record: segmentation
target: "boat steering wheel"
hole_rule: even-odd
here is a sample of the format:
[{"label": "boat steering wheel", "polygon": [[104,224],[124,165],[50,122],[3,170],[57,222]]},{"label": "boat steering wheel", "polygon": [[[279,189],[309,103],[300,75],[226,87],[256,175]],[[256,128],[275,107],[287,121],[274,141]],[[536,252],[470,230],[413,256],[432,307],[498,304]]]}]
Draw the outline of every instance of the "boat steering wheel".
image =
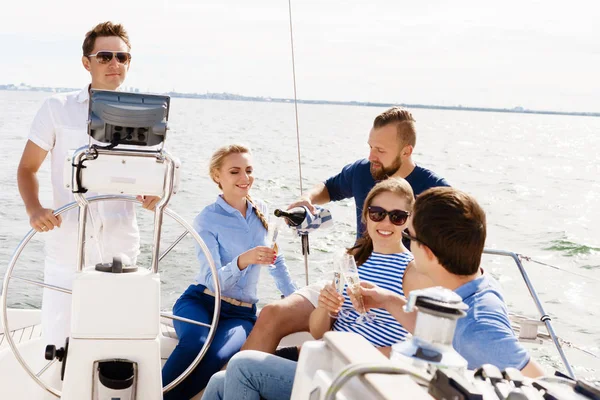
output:
[{"label": "boat steering wheel", "polygon": [[[214,312],[211,324],[202,323],[197,321],[179,317],[165,313],[161,313],[161,317],[172,319],[209,328],[207,339],[196,357],[187,369],[167,385],[163,387],[163,393],[168,392],[184,380],[196,367],[207,352],[216,332],[220,310],[220,289],[217,272],[211,255],[203,240],[193,228],[181,217],[173,211],[165,207],[162,212],[177,222],[186,230],[167,251],[176,245],[187,233],[191,234],[202,250],[207,259],[212,273],[215,296]],[[64,293],[71,294],[71,290],[12,275],[17,261],[23,250],[37,232],[33,228],[24,237],[16,249],[9,263],[5,276],[1,298],[4,335],[15,358],[33,380],[46,391],[59,398],[63,395],[60,390],[48,384],[41,379],[40,375],[54,363],[56,359],[49,362],[41,371],[36,374],[23,358],[10,333],[7,309],[7,297],[11,278],[20,280],[38,286]],[[104,201],[122,201],[138,203],[143,203],[134,197],[118,195],[104,195],[91,197],[86,200],[90,203]],[[59,208],[53,215],[57,216],[80,206],[76,201]]]}]

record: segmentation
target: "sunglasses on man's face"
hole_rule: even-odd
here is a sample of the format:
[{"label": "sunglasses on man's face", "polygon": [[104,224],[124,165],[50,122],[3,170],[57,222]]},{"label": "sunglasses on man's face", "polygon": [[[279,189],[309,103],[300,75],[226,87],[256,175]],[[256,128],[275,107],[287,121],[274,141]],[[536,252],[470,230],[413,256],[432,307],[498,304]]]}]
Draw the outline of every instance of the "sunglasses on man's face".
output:
[{"label": "sunglasses on man's face", "polygon": [[98,53],[88,55],[87,57],[95,57],[99,64],[107,64],[111,62],[114,56],[119,63],[124,65],[129,63],[131,59],[131,54],[127,52],[123,52],[101,51],[96,52]]},{"label": "sunglasses on man's face", "polygon": [[380,222],[384,220],[386,216],[389,216],[390,222],[395,225],[400,226],[405,224],[410,214],[409,212],[402,210],[394,210],[388,211],[381,207],[374,206],[370,206],[368,209],[368,215],[370,220],[374,222]]},{"label": "sunglasses on man's face", "polygon": [[414,236],[410,235],[406,230],[402,232],[402,237],[407,240],[416,242],[422,244],[424,243],[419,239]]}]

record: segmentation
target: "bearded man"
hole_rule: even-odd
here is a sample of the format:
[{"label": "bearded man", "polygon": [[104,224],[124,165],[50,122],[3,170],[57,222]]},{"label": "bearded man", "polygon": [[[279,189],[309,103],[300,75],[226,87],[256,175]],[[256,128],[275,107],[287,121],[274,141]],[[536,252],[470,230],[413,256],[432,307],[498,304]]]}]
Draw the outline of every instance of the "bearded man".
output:
[{"label": "bearded man", "polygon": [[[345,166],[340,173],[318,184],[299,200],[288,207],[304,206],[315,214],[314,204],[322,205],[332,201],[338,201],[349,198],[354,198],[356,206],[356,238],[360,238],[366,229],[361,217],[364,202],[369,192],[377,182],[392,177],[404,178],[411,186],[416,197],[431,187],[449,186],[448,182],[431,171],[416,164],[411,157],[416,143],[415,119],[408,110],[398,107],[392,107],[376,117],[369,135],[368,143],[370,148],[369,158],[359,160]],[[261,311],[258,319],[242,350],[257,350],[273,354],[282,338],[292,333],[309,330],[309,316],[318,305],[318,298],[323,285],[321,281],[304,287],[287,297],[267,305]],[[287,348],[277,354],[290,359],[296,359],[298,352],[296,348]]]}]

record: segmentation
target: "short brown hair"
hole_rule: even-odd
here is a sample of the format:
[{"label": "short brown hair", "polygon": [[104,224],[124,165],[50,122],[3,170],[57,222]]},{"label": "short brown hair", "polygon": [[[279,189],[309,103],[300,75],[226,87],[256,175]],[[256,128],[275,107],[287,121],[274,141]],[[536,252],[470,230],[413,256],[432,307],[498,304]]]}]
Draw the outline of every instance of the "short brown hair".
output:
[{"label": "short brown hair", "polygon": [[[389,178],[376,184],[369,192],[363,204],[362,217],[362,221],[366,226],[368,215],[368,207],[372,205],[373,199],[381,193],[390,192],[402,197],[406,200],[409,209],[403,211],[411,212],[415,202],[414,197],[414,193],[409,183],[404,178]],[[366,229],[361,238],[359,238],[354,246],[348,250],[348,254],[353,255],[358,266],[362,265],[369,257],[373,250],[373,243]]]},{"label": "short brown hair", "polygon": [[420,242],[430,248],[442,266],[449,272],[453,274],[466,276],[475,274],[479,270],[486,237],[486,216],[484,211],[472,196],[459,190],[449,187],[436,187],[425,191],[418,196],[415,203],[412,223],[415,230],[414,234]]},{"label": "short brown hair", "polygon": [[116,36],[122,39],[128,47],[128,50],[131,50],[130,40],[126,30],[121,24],[114,24],[110,21],[100,23],[86,33],[82,48],[84,56],[90,55],[94,48],[96,39],[97,37],[105,37]]},{"label": "short brown hair", "polygon": [[396,124],[398,136],[398,138],[402,146],[410,145],[414,147],[416,146],[416,135],[415,120],[409,110],[399,107],[392,107],[377,116],[373,123],[373,128],[378,128],[386,126],[390,124]]}]

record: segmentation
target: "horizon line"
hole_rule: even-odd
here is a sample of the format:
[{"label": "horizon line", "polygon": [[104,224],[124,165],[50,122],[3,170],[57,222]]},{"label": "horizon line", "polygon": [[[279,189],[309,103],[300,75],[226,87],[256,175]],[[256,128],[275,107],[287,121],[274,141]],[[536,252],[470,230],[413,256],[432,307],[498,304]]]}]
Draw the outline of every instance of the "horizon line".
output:
[{"label": "horizon line", "polygon": [[[562,111],[528,109],[521,106],[509,108],[467,106],[460,105],[454,106],[447,106],[431,104],[378,102],[362,101],[352,100],[348,101],[334,100],[313,100],[281,98],[277,97],[249,96],[225,92],[218,93],[206,92],[205,94],[170,91],[168,92],[148,92],[150,93],[168,95],[175,98],[186,98],[212,100],[247,101],[262,102],[292,103],[307,104],[337,105],[350,106],[381,107],[390,107],[397,106],[414,109],[432,109],[456,111],[496,112],[505,113],[532,114],[574,116],[600,117],[600,112]],[[13,91],[34,91],[60,93],[81,90],[80,88],[50,87],[36,87],[25,84],[16,85],[12,84],[0,84],[0,90]],[[139,88],[127,87],[125,92],[142,93]]]}]

